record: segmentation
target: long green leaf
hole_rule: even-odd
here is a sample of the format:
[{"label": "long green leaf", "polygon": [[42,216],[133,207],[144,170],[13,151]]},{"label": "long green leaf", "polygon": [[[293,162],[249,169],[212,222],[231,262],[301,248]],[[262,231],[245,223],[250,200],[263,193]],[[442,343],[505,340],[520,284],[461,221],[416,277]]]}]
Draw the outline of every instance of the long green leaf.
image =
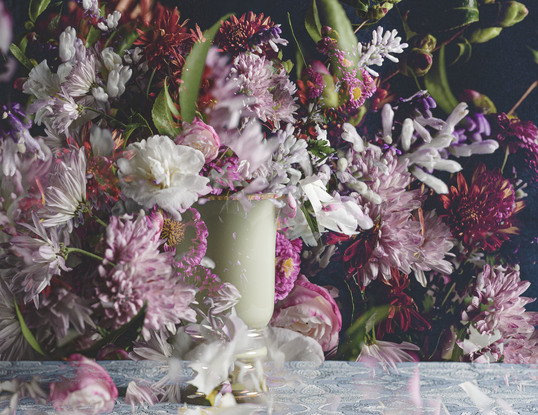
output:
[{"label": "long green leaf", "polygon": [[434,57],[433,65],[428,73],[424,76],[425,86],[440,108],[448,114],[458,105],[458,101],[452,92],[447,78],[445,59],[445,51],[443,45],[439,50]]},{"label": "long green leaf", "polygon": [[12,54],[26,69],[31,70],[34,66],[30,60],[29,60],[18,46],[13,43],[13,44],[10,45],[10,51]]},{"label": "long green leaf", "polygon": [[181,117],[183,121],[192,122],[195,116],[197,103],[202,76],[205,65],[207,55],[213,39],[220,27],[221,22],[229,18],[232,14],[227,14],[210,28],[203,32],[204,41],[196,43],[187,57],[183,69],[182,74],[179,98],[181,111]]},{"label": "long green leaf", "polygon": [[25,322],[18,306],[17,302],[14,302],[16,314],[19,321],[21,327],[21,331],[24,337],[33,349],[41,355],[43,356],[47,355],[45,353],[41,348],[35,337],[29,329]]},{"label": "long green leaf", "polygon": [[317,7],[316,0],[312,0],[309,8],[306,15],[305,20],[305,25],[306,29],[311,37],[316,44],[322,37],[321,32],[321,28],[322,28]]},{"label": "long green leaf", "polygon": [[159,133],[174,137],[179,133],[180,129],[174,115],[177,119],[179,113],[172,100],[169,93],[166,79],[164,85],[156,98],[152,110],[152,119]]},{"label": "long green leaf", "polygon": [[[328,26],[335,30],[338,34],[338,40],[337,40],[339,49],[349,52],[353,52],[357,51],[358,41],[351,24],[344,9],[337,0],[316,0],[320,21],[322,26]],[[357,59],[356,52],[352,58]]]},{"label": "long green leaf", "polygon": [[35,22],[38,17],[44,12],[49,5],[51,1],[52,0],[30,0],[29,9],[29,15],[31,22]]}]

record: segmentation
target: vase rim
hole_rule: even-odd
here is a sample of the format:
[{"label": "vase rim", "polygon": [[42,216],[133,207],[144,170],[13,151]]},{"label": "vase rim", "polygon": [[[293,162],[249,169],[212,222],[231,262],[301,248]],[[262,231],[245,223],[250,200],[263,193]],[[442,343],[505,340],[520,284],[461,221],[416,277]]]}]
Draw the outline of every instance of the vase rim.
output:
[{"label": "vase rim", "polygon": [[250,200],[272,200],[281,199],[285,197],[282,195],[278,195],[274,193],[260,193],[258,194],[252,194],[244,195],[239,198],[234,194],[230,195],[211,195],[202,197],[202,199],[206,199],[210,201],[215,200],[240,200],[243,198]]}]

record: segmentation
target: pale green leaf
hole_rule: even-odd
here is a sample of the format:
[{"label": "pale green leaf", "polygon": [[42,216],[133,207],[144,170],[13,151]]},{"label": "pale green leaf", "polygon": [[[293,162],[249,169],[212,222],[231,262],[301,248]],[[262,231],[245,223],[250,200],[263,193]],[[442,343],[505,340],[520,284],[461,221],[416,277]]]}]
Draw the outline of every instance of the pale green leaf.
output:
[{"label": "pale green leaf", "polygon": [[16,314],[19,321],[21,327],[21,331],[24,337],[32,348],[41,355],[45,357],[45,354],[41,348],[35,337],[29,329],[24,320],[21,312],[16,301],[14,302]]},{"label": "pale green leaf", "polygon": [[44,12],[49,5],[51,1],[52,0],[30,0],[29,9],[29,17],[32,22],[35,22],[40,15]]},{"label": "pale green leaf", "polygon": [[321,28],[322,28],[317,7],[316,0],[312,0],[309,8],[306,15],[305,22],[305,26],[310,36],[316,44],[322,37],[321,32]]},{"label": "pale green leaf", "polygon": [[183,69],[181,78],[182,82],[180,89],[179,99],[180,103],[181,115],[182,120],[189,123],[193,121],[196,111],[200,85],[208,51],[211,45],[212,40],[221,26],[221,22],[229,18],[231,14],[222,17],[222,18],[210,28],[203,32],[203,36],[204,40],[195,44],[186,59]]},{"label": "pale green leaf", "polygon": [[448,114],[458,105],[458,101],[453,94],[450,87],[446,71],[444,46],[442,46],[436,54],[431,68],[428,73],[424,76],[425,86],[440,108]]}]

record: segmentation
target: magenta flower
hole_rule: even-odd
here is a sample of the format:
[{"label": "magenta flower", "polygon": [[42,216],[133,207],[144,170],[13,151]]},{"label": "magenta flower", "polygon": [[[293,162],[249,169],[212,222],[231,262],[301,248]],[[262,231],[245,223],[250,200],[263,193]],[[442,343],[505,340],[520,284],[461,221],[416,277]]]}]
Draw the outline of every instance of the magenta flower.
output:
[{"label": "magenta flower", "polygon": [[184,122],[183,125],[183,129],[176,139],[176,144],[179,144],[189,146],[201,151],[205,158],[206,163],[213,160],[217,157],[220,145],[220,139],[214,128],[208,125],[198,118],[195,118],[191,124]]},{"label": "magenta flower", "polygon": [[285,298],[293,288],[300,270],[300,255],[302,247],[302,242],[299,238],[292,241],[288,240],[281,232],[277,232],[276,245],[276,263],[275,286],[275,303]]},{"label": "magenta flower", "polygon": [[78,414],[93,415],[109,413],[113,410],[118,395],[118,391],[113,381],[107,372],[96,362],[76,353],[69,358],[75,370],[75,377],[71,379],[64,379],[59,382],[55,382],[50,385],[50,391],[49,398],[55,410],[61,414]]}]

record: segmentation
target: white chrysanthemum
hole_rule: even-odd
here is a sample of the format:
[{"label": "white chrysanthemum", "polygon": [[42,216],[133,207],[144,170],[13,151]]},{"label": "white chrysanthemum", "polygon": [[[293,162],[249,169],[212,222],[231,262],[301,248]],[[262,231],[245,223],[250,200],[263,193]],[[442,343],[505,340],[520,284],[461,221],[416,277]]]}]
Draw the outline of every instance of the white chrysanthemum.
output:
[{"label": "white chrysanthemum", "polygon": [[204,155],[200,151],[188,146],[176,145],[168,136],[153,136],[145,140],[130,145],[127,149],[131,153],[131,157],[118,160],[119,174],[121,188],[124,194],[148,209],[152,208],[156,205],[172,214],[177,215],[191,206],[199,197],[208,193],[210,189],[207,185],[210,180],[199,175],[205,161]]},{"label": "white chrysanthemum", "polygon": [[42,221],[44,227],[52,227],[67,224],[69,232],[72,230],[73,220],[78,218],[84,210],[86,203],[86,186],[87,182],[86,173],[86,161],[84,149],[80,149],[79,151],[68,154],[65,160],[60,162],[58,169],[45,193],[45,205],[41,216],[45,219]]},{"label": "white chrysanthemum", "polygon": [[22,261],[17,264],[17,271],[13,277],[12,287],[16,288],[16,292],[22,291],[24,294],[24,302],[34,301],[37,308],[39,305],[39,293],[45,289],[54,275],[60,275],[62,271],[67,271],[71,269],[66,266],[64,256],[62,252],[62,245],[65,245],[68,241],[65,235],[59,235],[57,229],[53,229],[48,232],[44,227],[35,213],[32,214],[34,225],[22,224],[33,233],[29,235],[20,234],[11,238],[12,252]]}]

